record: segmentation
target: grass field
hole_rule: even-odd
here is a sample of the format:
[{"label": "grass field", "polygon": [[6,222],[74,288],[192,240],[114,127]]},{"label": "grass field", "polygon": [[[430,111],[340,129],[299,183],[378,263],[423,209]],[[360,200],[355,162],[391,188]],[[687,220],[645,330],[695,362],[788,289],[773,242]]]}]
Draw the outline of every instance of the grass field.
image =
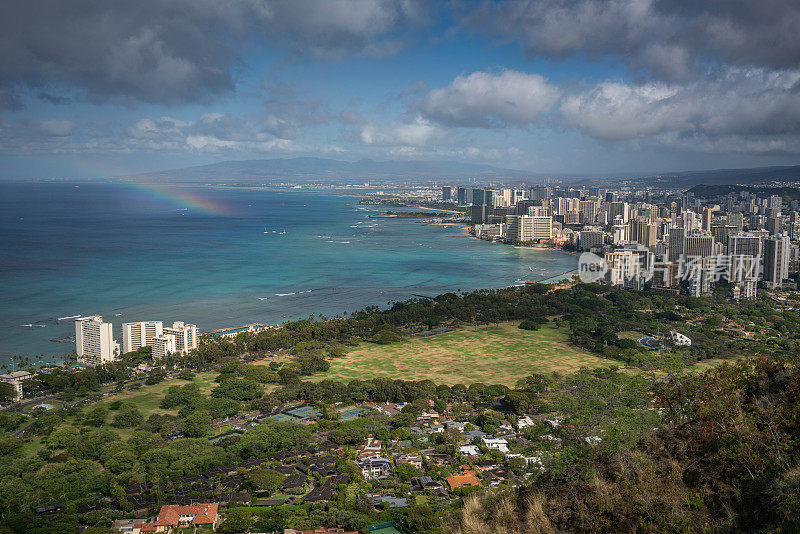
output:
[{"label": "grass field", "polygon": [[602,358],[570,345],[567,339],[567,331],[549,324],[536,331],[528,331],[517,328],[517,322],[493,325],[459,330],[426,338],[415,338],[387,345],[363,344],[348,353],[345,357],[332,360],[329,371],[314,376],[313,380],[331,379],[338,380],[364,379],[376,377],[411,380],[431,379],[435,382],[448,384],[480,382],[512,386],[521,378],[533,372],[546,373],[554,371],[569,373],[584,367],[595,368],[600,367],[623,366],[620,362]]},{"label": "grass field", "polygon": [[[160,403],[169,387],[176,385],[186,385],[190,381],[178,379],[169,379],[154,385],[144,385],[140,388],[135,390],[128,390],[115,394],[111,394],[100,403],[107,405],[114,400],[120,400],[134,405],[138,408],[145,418],[152,414],[175,414],[178,410],[165,410],[160,408]],[[210,393],[211,389],[217,385],[213,380],[218,374],[217,372],[205,372],[196,374],[193,380],[205,394]],[[113,411],[106,420],[110,421],[113,416]]]}]

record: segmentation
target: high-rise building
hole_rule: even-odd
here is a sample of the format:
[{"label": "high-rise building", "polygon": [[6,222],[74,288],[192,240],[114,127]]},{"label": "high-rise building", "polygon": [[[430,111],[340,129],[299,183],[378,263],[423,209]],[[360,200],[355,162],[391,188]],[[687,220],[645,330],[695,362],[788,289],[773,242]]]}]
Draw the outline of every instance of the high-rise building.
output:
[{"label": "high-rise building", "polygon": [[771,287],[774,288],[782,284],[783,280],[787,279],[789,273],[790,241],[789,236],[772,236],[764,240],[763,280]]},{"label": "high-rise building", "polygon": [[482,206],[486,204],[485,199],[485,191],[482,189],[472,189],[471,192],[472,198],[470,203],[475,206]]},{"label": "high-rise building", "polygon": [[722,273],[729,282],[733,283],[749,281],[750,282],[757,282],[758,279],[760,266],[758,257],[753,255],[737,254],[728,255],[729,261],[727,271]]},{"label": "high-rise building", "polygon": [[710,232],[711,230],[713,215],[712,209],[708,207],[704,207],[702,213],[702,230],[706,232]]},{"label": "high-rise building", "polygon": [[553,221],[551,216],[532,216],[533,222],[533,240],[550,239],[553,235],[552,225]]},{"label": "high-rise building", "polygon": [[754,235],[742,234],[728,235],[727,254],[732,255],[748,255],[756,257],[760,257],[761,253],[761,238]]},{"label": "high-rise building", "polygon": [[466,188],[462,187],[458,187],[457,190],[457,203],[459,206],[463,206],[467,204],[467,192]]},{"label": "high-rise building", "polygon": [[658,226],[649,222],[643,218],[638,218],[640,219],[630,221],[630,236],[631,240],[651,248],[655,247],[657,239],[657,232]]},{"label": "high-rise building", "polygon": [[728,225],[735,226],[740,232],[743,228],[744,220],[742,213],[738,212],[731,212],[733,213],[728,213],[726,217]]},{"label": "high-rise building", "polygon": [[599,210],[599,200],[595,197],[590,197],[586,200],[580,200],[578,210],[581,215],[581,219],[584,224],[594,223],[597,218],[597,214]]},{"label": "high-rise building", "polygon": [[669,261],[676,262],[681,259],[685,251],[684,248],[686,244],[685,242],[686,238],[686,231],[682,228],[674,227],[676,228],[670,228],[669,233]]},{"label": "high-rise building", "polygon": [[548,239],[552,238],[552,216],[507,215],[507,236],[509,240],[517,242],[526,242],[535,240]]},{"label": "high-rise building", "polygon": [[150,321],[146,322],[122,323],[123,345],[123,353],[132,352],[144,346],[152,346],[153,339],[163,333],[163,325],[162,321]]},{"label": "high-rise building", "polygon": [[114,340],[112,323],[104,323],[100,315],[79,318],[75,321],[76,339],[76,351],[79,362],[94,366],[116,361],[120,353],[119,344]]},{"label": "high-rise building", "polygon": [[582,251],[588,251],[594,248],[602,247],[604,240],[604,235],[602,231],[581,231],[579,234],[579,246]]},{"label": "high-rise building", "polygon": [[698,229],[700,225],[699,226],[698,220],[698,216],[695,212],[691,211],[684,211],[682,214],[683,228],[687,233],[694,229]]},{"label": "high-rise building", "polygon": [[163,330],[164,335],[171,335],[175,337],[175,348],[174,352],[184,355],[198,347],[198,335],[196,325],[190,324],[186,324],[180,321],[175,321],[171,327],[164,327]]},{"label": "high-rise building", "polygon": [[685,248],[684,253],[687,258],[703,258],[711,256],[713,253],[713,237],[710,235],[695,233],[685,237]]},{"label": "high-rise building", "polygon": [[168,355],[178,353],[177,349],[176,336],[172,334],[162,334],[154,338],[152,342],[152,358],[155,360],[162,360]]},{"label": "high-rise building", "polygon": [[716,243],[720,243],[727,247],[728,241],[728,237],[738,232],[737,227],[730,225],[719,225],[715,226],[712,226],[711,231],[713,238]]},{"label": "high-rise building", "polygon": [[442,199],[443,201],[447,201],[451,200],[452,196],[452,187],[448,186],[444,186],[443,188],[442,186]]},{"label": "high-rise building", "polygon": [[776,217],[769,217],[767,220],[766,228],[771,235],[777,235],[783,233],[783,219],[778,216]]},{"label": "high-rise building", "polygon": [[472,224],[482,224],[488,221],[488,214],[491,210],[491,208],[487,206],[483,205],[473,205],[469,209],[470,216],[470,220]]},{"label": "high-rise building", "polygon": [[604,258],[608,267],[606,274],[606,281],[613,285],[623,285],[628,286],[635,285],[640,278],[640,257],[635,251],[629,250],[617,250],[617,251],[606,253]]},{"label": "high-rise building", "polygon": [[607,206],[608,218],[609,221],[613,221],[617,216],[621,216],[623,224],[628,222],[629,212],[627,203],[623,202],[610,202],[605,205]]}]

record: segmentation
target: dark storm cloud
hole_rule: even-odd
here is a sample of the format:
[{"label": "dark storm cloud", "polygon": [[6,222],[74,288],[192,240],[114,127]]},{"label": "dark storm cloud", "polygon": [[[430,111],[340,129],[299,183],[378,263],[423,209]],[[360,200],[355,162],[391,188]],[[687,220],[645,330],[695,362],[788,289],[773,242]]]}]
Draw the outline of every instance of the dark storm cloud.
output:
[{"label": "dark storm cloud", "polygon": [[335,57],[347,54],[386,55],[398,50],[402,43],[392,34],[396,29],[419,17],[415,2],[408,0],[335,0],[315,3],[309,0],[217,2],[212,0],[138,0],[134,2],[110,2],[103,0],[6,0],[0,4],[0,106],[14,110],[22,105],[14,89],[47,85],[76,87],[94,101],[123,100],[168,103],[202,102],[233,89],[232,69],[239,61],[243,42],[263,42],[286,46],[295,53]]},{"label": "dark storm cloud", "polygon": [[792,0],[523,0],[498,3],[486,2],[463,10],[463,21],[470,26],[501,38],[521,41],[531,54],[560,58],[581,54],[594,59],[608,55],[620,55],[634,69],[646,68],[658,78],[674,80],[688,79],[707,62],[719,62],[737,65],[785,69],[800,66],[800,2]]}]

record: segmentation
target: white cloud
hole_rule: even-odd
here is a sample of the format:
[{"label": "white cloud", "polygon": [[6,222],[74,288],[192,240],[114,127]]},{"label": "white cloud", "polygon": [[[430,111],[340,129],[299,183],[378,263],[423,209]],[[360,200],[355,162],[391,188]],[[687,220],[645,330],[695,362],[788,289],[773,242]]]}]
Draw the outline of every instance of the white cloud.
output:
[{"label": "white cloud", "polygon": [[412,122],[398,123],[383,127],[372,124],[368,124],[362,127],[359,134],[359,141],[365,145],[419,147],[426,145],[432,142],[441,141],[446,134],[443,130],[424,118],[418,116]]},{"label": "white cloud", "polygon": [[467,76],[457,76],[449,86],[432,90],[417,101],[416,105],[425,116],[444,124],[455,126],[493,128],[511,124],[522,127],[539,120],[559,99],[559,89],[542,76],[537,74],[528,74],[512,70],[506,70],[496,74],[485,72],[475,72]]},{"label": "white cloud", "polygon": [[760,69],[723,69],[700,81],[682,84],[671,84],[656,82],[637,84],[603,82],[588,90],[565,97],[560,107],[560,118],[567,124],[575,126],[588,135],[604,141],[616,141],[649,138],[666,145],[698,150],[720,150],[727,139],[730,151],[782,151],[800,153],[800,147],[796,143],[800,130],[800,71],[771,71]]}]

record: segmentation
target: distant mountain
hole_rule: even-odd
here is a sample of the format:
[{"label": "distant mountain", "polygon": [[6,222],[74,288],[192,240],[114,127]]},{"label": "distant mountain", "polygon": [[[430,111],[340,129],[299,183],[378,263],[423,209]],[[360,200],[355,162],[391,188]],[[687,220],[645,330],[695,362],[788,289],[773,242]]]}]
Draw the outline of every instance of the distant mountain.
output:
[{"label": "distant mountain", "polygon": [[800,189],[791,187],[774,187],[739,185],[713,185],[699,184],[688,190],[697,197],[702,198],[710,198],[723,197],[730,193],[738,193],[742,191],[746,191],[760,197],[767,197],[773,195],[780,195],[786,203],[795,200],[800,200]]},{"label": "distant mountain", "polygon": [[625,180],[641,180],[643,184],[669,188],[689,188],[696,185],[758,184],[771,181],[800,181],[800,166],[780,166],[745,169],[726,169],[618,176],[610,175],[543,174],[496,167],[490,165],[448,161],[379,161],[364,159],[354,162],[312,157],[228,161],[207,165],[121,177],[112,177],[112,179],[139,177],[166,183],[235,184],[243,185],[282,182],[306,183],[310,182],[347,183],[369,181],[373,183],[424,180],[436,180],[465,183],[474,179],[477,184],[500,182],[508,184],[523,183],[532,184],[555,178],[569,185],[605,185]]},{"label": "distant mountain", "polygon": [[679,187],[690,187],[697,184],[714,185],[745,184],[756,184],[773,181],[800,181],[800,166],[773,166],[768,167],[741,169],[725,169],[668,173],[645,176],[644,179],[652,183],[668,186]]},{"label": "distant mountain", "polygon": [[475,178],[478,183],[497,180],[512,181],[519,180],[536,181],[542,177],[521,171],[499,168],[488,165],[441,161],[377,161],[366,159],[353,162],[310,157],[300,158],[228,161],[208,165],[136,175],[160,181],[180,183],[207,183],[250,184],[286,181],[300,182],[323,181],[335,183],[345,183],[357,180],[394,180],[462,179]]}]

